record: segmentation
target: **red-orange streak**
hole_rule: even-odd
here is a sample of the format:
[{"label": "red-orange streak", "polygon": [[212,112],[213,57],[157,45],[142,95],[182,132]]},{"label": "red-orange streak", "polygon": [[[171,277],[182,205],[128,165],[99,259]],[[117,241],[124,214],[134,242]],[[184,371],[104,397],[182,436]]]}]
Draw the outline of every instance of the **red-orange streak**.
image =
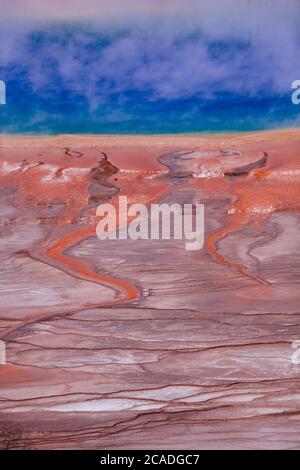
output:
[{"label": "red-orange streak", "polygon": [[100,283],[108,287],[117,289],[120,293],[118,300],[120,301],[131,300],[136,300],[139,296],[139,292],[137,288],[129,282],[120,279],[116,279],[105,275],[96,273],[91,270],[88,264],[74,258],[67,256],[62,253],[68,248],[70,248],[84,239],[88,238],[96,234],[96,224],[82,229],[64,236],[53,245],[47,249],[46,253],[49,258],[54,260],[57,262],[62,263],[73,272],[78,273],[78,277],[81,277],[86,280],[93,282]]}]

